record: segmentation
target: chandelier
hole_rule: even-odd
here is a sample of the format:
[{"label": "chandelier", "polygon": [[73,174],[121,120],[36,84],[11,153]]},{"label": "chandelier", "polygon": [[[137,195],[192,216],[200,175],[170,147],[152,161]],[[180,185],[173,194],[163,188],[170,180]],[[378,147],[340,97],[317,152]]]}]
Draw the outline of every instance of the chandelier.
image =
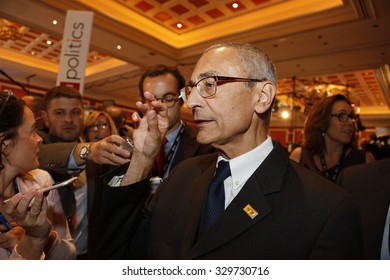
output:
[{"label": "chandelier", "polygon": [[22,36],[22,30],[23,28],[16,25],[5,19],[0,19],[0,40],[5,40],[3,41],[12,40],[17,40],[21,38]]}]

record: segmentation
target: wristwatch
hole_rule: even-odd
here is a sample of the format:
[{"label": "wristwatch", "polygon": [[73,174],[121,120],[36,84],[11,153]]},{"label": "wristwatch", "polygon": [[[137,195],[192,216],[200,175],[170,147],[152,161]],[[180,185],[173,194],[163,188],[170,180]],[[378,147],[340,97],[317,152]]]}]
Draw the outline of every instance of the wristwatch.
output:
[{"label": "wristwatch", "polygon": [[91,143],[89,143],[81,147],[79,155],[81,159],[86,160],[90,150],[90,147]]}]

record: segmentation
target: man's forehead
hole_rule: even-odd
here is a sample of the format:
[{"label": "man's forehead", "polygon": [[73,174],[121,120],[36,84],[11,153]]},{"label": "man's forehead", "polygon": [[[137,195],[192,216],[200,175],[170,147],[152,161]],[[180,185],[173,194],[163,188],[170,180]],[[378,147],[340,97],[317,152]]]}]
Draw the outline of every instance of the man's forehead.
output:
[{"label": "man's forehead", "polygon": [[73,98],[69,98],[62,97],[58,98],[52,99],[50,103],[49,104],[49,108],[53,108],[52,109],[64,107],[69,108],[67,107],[72,106],[76,108],[82,108],[82,103],[79,99]]},{"label": "man's forehead", "polygon": [[194,74],[198,76],[203,76],[209,74],[213,75],[224,74],[223,70],[225,69],[226,65],[234,64],[236,69],[240,67],[240,63],[239,57],[233,48],[221,47],[220,48],[212,49],[202,54],[197,63],[194,70]]}]

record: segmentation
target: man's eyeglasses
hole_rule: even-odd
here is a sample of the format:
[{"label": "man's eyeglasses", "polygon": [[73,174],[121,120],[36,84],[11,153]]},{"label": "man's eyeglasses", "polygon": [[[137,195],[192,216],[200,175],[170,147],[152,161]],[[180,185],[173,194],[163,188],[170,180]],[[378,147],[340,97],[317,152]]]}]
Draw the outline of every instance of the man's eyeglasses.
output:
[{"label": "man's eyeglasses", "polygon": [[179,99],[183,97],[181,95],[177,97],[176,95],[171,94],[167,94],[161,98],[157,98],[155,99],[165,104],[168,108],[172,108]]},{"label": "man's eyeglasses", "polygon": [[358,117],[358,116],[353,113],[348,114],[344,112],[338,112],[340,113],[335,113],[330,116],[335,117],[337,117],[340,122],[346,122],[348,119],[349,117],[352,121],[356,121]]},{"label": "man's eyeglasses", "polygon": [[1,115],[5,108],[8,101],[10,97],[10,96],[14,95],[12,91],[10,90],[5,90],[2,92],[0,93],[3,94],[6,96],[5,99],[5,100],[1,106],[0,112],[0,116]]},{"label": "man's eyeglasses", "polygon": [[103,123],[101,124],[88,126],[87,129],[90,133],[92,131],[96,132],[100,130],[103,130],[109,128],[109,124],[105,123]]},{"label": "man's eyeglasses", "polygon": [[263,79],[259,79],[241,78],[236,77],[218,76],[210,76],[201,79],[193,85],[187,85],[180,90],[181,96],[185,102],[191,93],[193,88],[196,87],[200,95],[204,98],[209,98],[215,95],[217,91],[217,86],[227,83],[238,82],[263,82],[267,80]]}]

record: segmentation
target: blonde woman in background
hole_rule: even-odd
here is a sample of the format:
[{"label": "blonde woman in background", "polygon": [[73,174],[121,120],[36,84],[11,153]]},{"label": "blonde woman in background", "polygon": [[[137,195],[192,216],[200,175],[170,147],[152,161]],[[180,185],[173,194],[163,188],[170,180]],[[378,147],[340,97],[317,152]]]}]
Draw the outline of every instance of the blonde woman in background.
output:
[{"label": "blonde woman in background", "polygon": [[108,136],[113,135],[119,135],[118,131],[115,124],[113,120],[108,113],[101,111],[94,111],[89,114],[85,120],[84,124],[83,137],[86,142],[95,142],[103,139]]}]

